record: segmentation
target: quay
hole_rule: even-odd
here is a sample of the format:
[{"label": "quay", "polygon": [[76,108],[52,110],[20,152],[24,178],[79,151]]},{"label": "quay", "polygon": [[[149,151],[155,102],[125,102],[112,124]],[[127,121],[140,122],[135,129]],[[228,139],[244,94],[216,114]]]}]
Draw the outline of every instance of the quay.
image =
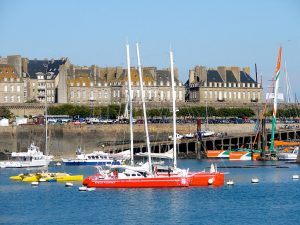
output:
[{"label": "quay", "polygon": [[[86,125],[82,126],[68,125],[50,125],[48,129],[49,142],[48,145],[50,152],[57,159],[74,156],[78,145],[87,152],[91,152],[97,150],[101,150],[114,153],[126,150],[130,148],[129,141],[129,130],[127,124],[113,125]],[[222,133],[225,135],[216,137],[204,138],[202,140],[192,139],[183,139],[177,141],[178,158],[206,158],[206,150],[224,150],[237,148],[242,146],[247,147],[252,144],[255,138],[254,124],[211,124],[208,128],[218,133]],[[45,137],[44,126],[38,125],[27,125],[25,126],[20,126],[0,127],[0,159],[5,159],[5,155],[9,155],[11,151],[26,151],[28,146],[33,142],[37,144],[43,152],[45,149]],[[151,151],[156,153],[165,152],[173,148],[173,141],[167,140],[172,133],[172,124],[150,124],[149,128]],[[275,139],[296,141],[300,139],[300,129],[298,125],[287,126],[283,129],[283,124],[277,124]],[[134,152],[146,152],[146,145],[144,141],[145,136],[143,124],[135,124],[134,129]],[[196,124],[177,124],[177,132],[180,134],[195,133],[197,128]],[[267,133],[268,142],[270,139],[270,133]],[[270,124],[267,124],[265,128],[270,129]]]},{"label": "quay", "polygon": [[[241,146],[250,148],[255,140],[256,134],[252,133],[247,133],[247,134],[220,136],[203,138],[202,140],[198,140],[197,138],[177,140],[177,152],[179,158],[198,158],[196,159],[206,158],[206,150],[222,150],[235,149],[241,147]],[[287,129],[280,129],[276,131],[275,136],[275,140],[292,141],[300,141],[300,128],[298,127]],[[151,142],[151,152],[156,153],[162,153],[167,151],[173,148],[173,141],[161,141],[157,142]],[[113,145],[109,147],[109,152],[114,153],[129,149],[130,149],[130,144],[124,144],[122,145]],[[134,151],[135,153],[147,151],[145,142],[139,143],[134,143]],[[267,132],[267,142],[269,142],[271,137],[271,132]],[[259,146],[261,140],[257,140],[258,144]],[[110,143],[105,143],[108,145]]]}]

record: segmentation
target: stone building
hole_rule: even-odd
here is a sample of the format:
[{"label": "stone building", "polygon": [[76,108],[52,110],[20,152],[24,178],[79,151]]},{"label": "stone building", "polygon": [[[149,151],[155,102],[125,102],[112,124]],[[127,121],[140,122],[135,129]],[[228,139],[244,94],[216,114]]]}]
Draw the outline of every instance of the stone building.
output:
[{"label": "stone building", "polygon": [[18,76],[18,75],[13,65],[6,65],[0,64],[0,103],[23,103],[24,101],[24,87],[22,78]]},{"label": "stone building", "polygon": [[[46,95],[47,97],[47,103],[59,103],[59,99],[58,92],[59,94],[58,88],[60,81],[62,72],[65,72],[64,66],[68,60],[63,58],[59,60],[46,60],[48,59],[42,60],[27,60],[24,62],[23,73],[27,75],[30,79],[29,80],[29,87],[28,100],[36,100],[41,103],[45,101]],[[66,103],[65,101],[61,103]],[[47,95],[46,94],[47,89]]]},{"label": "stone building", "polygon": [[186,85],[187,94],[186,97],[188,101],[193,102],[206,103],[204,102],[212,103],[217,102],[240,103],[250,103],[252,102],[261,103],[263,97],[261,84],[254,80],[250,75],[250,69],[251,68],[247,67],[242,70],[238,67],[229,67],[221,66],[216,69],[207,68],[203,66],[197,66],[189,71],[189,79]]},{"label": "stone building", "polygon": [[[127,70],[120,67],[115,67],[101,68],[93,66],[91,67],[78,67],[76,68],[71,66],[71,74],[68,80],[68,102],[72,103],[89,104],[97,105],[102,104],[114,104],[125,103],[127,102],[128,88],[128,83]],[[170,71],[167,69],[158,70],[154,67],[145,67],[143,70],[144,94],[146,101],[153,102],[171,102],[171,92]],[[138,70],[132,67],[131,71],[132,91],[133,101],[137,102],[141,101],[141,95],[139,83]],[[178,79],[178,72],[175,79],[177,91],[177,101],[184,101],[185,89],[181,82]]]}]

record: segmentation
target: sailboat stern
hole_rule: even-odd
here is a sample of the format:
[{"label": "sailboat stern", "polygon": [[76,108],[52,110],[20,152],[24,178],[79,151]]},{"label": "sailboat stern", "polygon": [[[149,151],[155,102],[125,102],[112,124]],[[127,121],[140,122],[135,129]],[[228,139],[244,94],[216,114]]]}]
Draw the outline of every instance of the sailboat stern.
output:
[{"label": "sailboat stern", "polygon": [[224,173],[220,172],[211,173],[207,172],[198,172],[190,174],[190,186],[210,186],[208,185],[217,186],[223,186],[224,184],[225,178]]}]

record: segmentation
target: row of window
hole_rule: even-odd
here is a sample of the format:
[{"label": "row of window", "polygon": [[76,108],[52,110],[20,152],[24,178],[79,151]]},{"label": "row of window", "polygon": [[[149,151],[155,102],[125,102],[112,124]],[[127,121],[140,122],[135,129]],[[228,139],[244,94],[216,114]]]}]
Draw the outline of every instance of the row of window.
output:
[{"label": "row of window", "polygon": [[21,97],[19,96],[4,96],[4,102],[10,102],[15,103],[13,102],[20,103],[21,101]]},{"label": "row of window", "polygon": [[[228,88],[232,87],[236,88],[234,87],[241,88],[239,87],[248,88],[260,88],[260,84],[252,83],[234,83],[218,82],[209,82],[207,86],[207,82],[204,82],[203,86],[206,87],[225,87],[223,88],[230,87]],[[191,84],[191,87],[197,86],[197,84]]]},{"label": "row of window", "polygon": [[[169,90],[165,92],[164,91],[148,90],[149,91],[144,91],[144,98],[147,100],[157,99],[157,96],[161,101],[164,100],[170,100],[171,98],[171,91]],[[81,98],[85,99],[87,98],[87,94],[86,90],[81,90],[83,91],[77,90],[78,91],[71,90],[70,95],[70,99],[77,98]],[[101,98],[107,99],[109,94],[108,91],[102,91],[98,92],[98,99],[103,99]],[[135,91],[133,90],[132,89],[131,94],[132,98],[137,99],[141,98],[139,89]],[[113,93],[113,98],[120,98],[120,90],[114,90]],[[93,99],[96,97],[97,99],[97,93],[94,93],[94,91],[90,91],[89,94],[89,99]],[[182,91],[178,91],[177,97],[180,101],[184,99],[183,93]],[[128,94],[128,90],[125,90],[125,96],[129,95]]]},{"label": "row of window", "polygon": [[7,86],[9,85],[4,85],[4,92],[16,92],[14,91],[19,92],[20,92],[21,88],[21,86],[20,85],[14,86],[15,85]]},{"label": "row of window", "polygon": [[[246,99],[260,99],[260,92],[249,92],[251,91],[245,92],[237,92],[219,91],[204,91],[204,98],[207,99]],[[193,99],[197,98],[197,96],[198,92],[191,92],[191,98]]]},{"label": "row of window", "polygon": [[[157,86],[157,82],[148,82],[147,86]],[[71,87],[76,86],[77,86],[77,87],[81,86],[81,83],[79,82],[76,83],[76,85],[72,82],[70,84]],[[109,86],[117,85],[121,85],[121,83],[119,82],[112,82],[114,83],[109,83]],[[139,82],[131,82],[131,85],[134,86],[134,85],[139,86]],[[170,86],[170,82],[168,81],[167,80],[166,86]],[[160,83],[160,86],[164,86],[164,84],[162,80]],[[92,81],[90,84],[91,88],[92,86],[93,88],[94,84]],[[100,87],[103,85],[100,83],[98,83],[97,86]],[[86,83],[84,82],[83,81],[82,86],[86,86]],[[103,87],[104,86],[108,86],[108,83],[104,83]],[[125,86],[127,86],[127,84],[129,83],[125,82]],[[182,86],[181,82],[180,84],[179,82],[179,86]],[[145,86],[145,82],[143,82],[144,87]],[[176,87],[176,82],[175,85]]]}]

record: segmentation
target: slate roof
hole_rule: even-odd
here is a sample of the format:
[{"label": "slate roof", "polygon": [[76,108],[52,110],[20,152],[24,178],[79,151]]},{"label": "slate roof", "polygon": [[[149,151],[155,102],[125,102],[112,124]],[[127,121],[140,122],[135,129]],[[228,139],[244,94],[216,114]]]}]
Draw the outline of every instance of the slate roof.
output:
[{"label": "slate roof", "polygon": [[240,71],[240,79],[242,83],[257,83],[249,76],[251,75],[249,75],[243,71]]},{"label": "slate roof", "polygon": [[220,75],[217,70],[208,70],[207,73],[207,82],[223,82],[223,81]]},{"label": "slate roof", "polygon": [[237,81],[232,71],[230,70],[226,70],[226,81],[229,82],[233,83],[237,83]]},{"label": "slate roof", "polygon": [[44,66],[48,64],[48,68],[47,72],[51,72],[53,75],[52,79],[55,79],[59,72],[59,67],[65,63],[65,60],[54,60],[50,61],[46,60],[29,60],[28,65],[28,73],[31,79],[37,79],[37,73],[41,72],[44,73],[46,72],[46,67]]}]

